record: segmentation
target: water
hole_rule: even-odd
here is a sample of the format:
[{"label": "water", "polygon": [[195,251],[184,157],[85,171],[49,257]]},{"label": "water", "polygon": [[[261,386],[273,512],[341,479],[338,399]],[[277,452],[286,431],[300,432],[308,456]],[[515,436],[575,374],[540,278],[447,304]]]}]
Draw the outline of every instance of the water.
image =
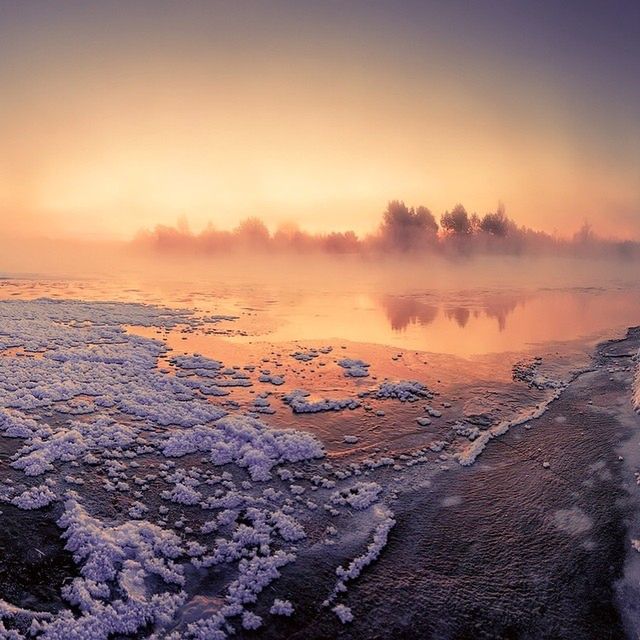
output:
[{"label": "water", "polygon": [[[311,475],[326,472],[310,463],[300,466],[298,482],[307,487],[303,498],[291,497],[308,537],[296,546],[297,557],[254,608],[266,621],[257,637],[324,638],[539,639],[596,640],[634,637],[638,628],[636,609],[640,599],[632,577],[639,569],[630,541],[640,534],[634,473],[638,462],[623,447],[633,447],[637,422],[630,401],[638,336],[594,350],[599,341],[621,337],[640,317],[640,298],[635,283],[608,268],[596,277],[548,270],[520,282],[481,277],[470,271],[437,286],[362,278],[327,284],[267,283],[238,279],[145,280],[128,278],[65,280],[30,278],[0,280],[0,300],[47,298],[141,302],[195,310],[198,317],[217,313],[236,317],[213,323],[161,326],[124,323],[125,336],[154,338],[172,350],[160,356],[157,367],[176,379],[193,380],[198,377],[171,364],[174,355],[198,353],[250,373],[251,386],[228,388],[229,396],[207,398],[234,414],[254,411],[259,393],[268,400],[272,413],[258,415],[271,427],[303,430],[319,438],[335,471],[361,474],[339,479],[338,488],[360,480],[381,484],[380,502],[360,512],[349,508],[331,519],[322,508],[305,510],[304,501],[311,497],[322,506],[329,492],[312,491]],[[54,524],[62,512],[60,502],[44,509],[24,512],[8,504],[2,516],[8,523],[0,542],[11,557],[0,570],[0,592],[5,601],[30,609],[55,612],[65,607],[59,588],[79,573]],[[73,486],[92,515],[105,524],[125,522],[133,500],[128,491],[105,493],[105,480],[120,476],[127,480],[162,468],[163,456],[149,453],[138,458],[141,465],[114,469],[56,462],[56,483],[66,474],[87,476],[85,486]],[[335,584],[335,569],[362,553],[388,507],[397,521],[380,556],[337,600],[352,608],[355,622],[343,626],[322,602]],[[151,510],[148,517],[187,539],[213,543],[196,532],[212,513],[161,498],[168,480],[158,476],[145,487],[144,502]],[[236,574],[220,569],[188,572],[188,601],[168,628],[184,632],[186,624],[219,610],[227,583]],[[311,400],[353,398],[361,405],[352,410],[295,415],[282,398],[296,388],[308,389]],[[410,403],[375,398],[375,389],[384,380],[422,380],[431,397]],[[22,473],[7,466],[22,442],[2,437],[3,479],[24,480]],[[336,362],[342,358],[360,358],[370,365],[368,378],[348,378]],[[289,620],[269,616],[268,604],[274,596],[293,600],[297,612]],[[39,412],[41,419],[61,430],[74,403],[91,396],[78,396],[70,405]],[[473,466],[463,467],[456,460],[494,428],[496,432]],[[15,346],[0,352],[0,357],[31,361],[47,356]],[[203,464],[200,454],[177,459],[177,468],[197,475]],[[10,545],[15,532],[25,527],[34,532],[28,545]],[[151,444],[174,427],[154,425],[143,434]],[[263,369],[283,377],[278,387],[256,380]],[[303,363],[291,354],[322,348],[315,358]],[[267,485],[287,494],[291,482],[276,478]],[[332,545],[322,541],[329,523],[338,529]],[[426,427],[418,423],[429,408],[437,412]],[[239,485],[246,472],[233,468],[233,481]],[[132,427],[137,423],[124,413],[114,415]],[[373,469],[367,460],[393,459]],[[521,419],[539,407],[539,419]]]},{"label": "water", "polygon": [[[512,431],[486,450],[475,466],[438,475],[437,482],[425,483],[422,470],[405,479],[396,508],[397,523],[383,557],[361,578],[356,591],[346,600],[358,617],[357,633],[323,618],[308,618],[303,626],[287,625],[286,632],[290,638],[431,638],[435,640],[470,639],[615,639],[627,637],[625,616],[619,611],[625,556],[629,548],[625,524],[633,508],[623,480],[630,471],[619,457],[617,444],[635,433],[629,429],[628,386],[602,370],[585,376],[526,431]],[[610,408],[618,403],[626,408],[619,417]],[[276,637],[284,630],[280,627],[268,637]],[[596,405],[588,404],[595,397]]]},{"label": "water", "polygon": [[597,261],[490,258],[468,263],[438,263],[416,266],[331,264],[305,270],[304,265],[265,265],[263,270],[249,274],[237,273],[233,267],[207,268],[200,263],[180,269],[179,279],[173,271],[149,275],[117,274],[104,278],[62,279],[33,277],[0,280],[0,298],[44,296],[58,298],[102,299],[145,302],[200,309],[204,312],[237,315],[236,323],[217,326],[225,340],[215,342],[215,347],[223,350],[228,342],[238,345],[257,342],[284,343],[300,341],[345,341],[467,358],[487,354],[525,351],[559,343],[594,342],[613,335],[621,335],[640,318],[639,274],[635,264]]}]

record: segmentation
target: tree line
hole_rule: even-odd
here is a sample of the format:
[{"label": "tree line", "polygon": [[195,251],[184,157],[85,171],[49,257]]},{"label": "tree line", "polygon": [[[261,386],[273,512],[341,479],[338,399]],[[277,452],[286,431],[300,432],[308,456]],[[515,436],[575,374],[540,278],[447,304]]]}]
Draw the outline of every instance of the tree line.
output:
[{"label": "tree line", "polygon": [[602,253],[613,253],[623,256],[640,255],[640,246],[637,242],[608,240],[598,237],[587,222],[568,239],[516,224],[506,213],[504,205],[500,204],[496,209],[481,216],[475,213],[469,214],[461,203],[443,213],[438,221],[429,208],[424,206],[410,207],[400,200],[389,201],[377,230],[361,237],[352,231],[337,231],[325,233],[309,233],[290,223],[281,225],[272,233],[260,218],[254,217],[243,220],[234,230],[218,230],[210,224],[200,233],[192,233],[184,221],[175,226],[158,225],[154,229],[140,232],[134,240],[135,246],[157,251],[180,253],[185,252],[212,255],[246,251],[268,253],[376,254],[383,253],[405,254],[440,253],[460,254],[477,252],[515,254],[531,252],[542,253],[567,253],[591,255]]}]

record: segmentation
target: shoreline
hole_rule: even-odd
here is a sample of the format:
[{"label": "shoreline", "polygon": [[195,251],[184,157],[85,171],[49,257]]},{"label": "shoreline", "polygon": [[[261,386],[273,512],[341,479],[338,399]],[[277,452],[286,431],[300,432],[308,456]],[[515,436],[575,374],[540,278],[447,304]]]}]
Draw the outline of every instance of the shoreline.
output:
[{"label": "shoreline", "polygon": [[638,594],[637,577],[640,566],[640,555],[631,545],[630,526],[640,524],[640,504],[633,478],[631,458],[619,459],[621,448],[633,447],[639,425],[629,399],[635,366],[611,373],[609,353],[630,347],[630,355],[615,357],[618,364],[633,357],[640,344],[640,331],[631,329],[625,338],[602,342],[594,352],[595,369],[573,380],[542,416],[530,421],[531,430],[515,427],[491,443],[473,465],[439,473],[436,483],[419,486],[425,469],[416,468],[402,474],[393,508],[397,523],[380,558],[351,586],[345,602],[354,610],[355,620],[347,629],[324,616],[301,626],[287,622],[290,638],[428,638],[433,640],[526,638],[532,640],[552,637],[570,640],[614,640],[635,637]]}]

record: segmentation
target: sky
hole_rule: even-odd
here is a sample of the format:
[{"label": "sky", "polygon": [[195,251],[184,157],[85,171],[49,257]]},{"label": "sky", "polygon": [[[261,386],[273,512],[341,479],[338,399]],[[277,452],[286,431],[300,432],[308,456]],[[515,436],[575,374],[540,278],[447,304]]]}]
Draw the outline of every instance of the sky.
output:
[{"label": "sky", "polygon": [[211,222],[216,228],[232,228],[244,217],[259,216],[272,228],[289,221],[311,231],[374,229],[388,200],[427,205],[437,216],[458,202],[483,215],[501,202],[519,223],[551,232],[571,233],[587,219],[602,234],[625,238],[640,237],[640,3],[616,1],[516,2],[307,1],[229,2],[110,0],[65,1],[0,0],[0,233],[74,238],[127,239],[141,229],[186,218],[194,231]]}]

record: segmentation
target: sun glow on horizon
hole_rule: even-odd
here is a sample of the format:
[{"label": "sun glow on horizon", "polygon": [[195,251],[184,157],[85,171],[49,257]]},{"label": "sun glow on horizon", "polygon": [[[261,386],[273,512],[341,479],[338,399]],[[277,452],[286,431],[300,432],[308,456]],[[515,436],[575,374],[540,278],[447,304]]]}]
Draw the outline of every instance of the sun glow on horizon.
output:
[{"label": "sun glow on horizon", "polygon": [[[82,11],[73,3],[62,3],[55,21],[26,8],[0,9],[10,19],[0,22],[0,78],[11,97],[0,106],[0,133],[5,141],[0,167],[0,228],[71,237],[131,238],[139,229],[173,222],[184,215],[194,227],[234,228],[243,217],[259,216],[271,228],[289,220],[312,232],[352,229],[361,234],[374,230],[386,202],[395,198],[430,207],[437,216],[458,202],[482,215],[502,200],[516,222],[547,231],[573,232],[587,218],[601,233],[623,237],[640,237],[639,126],[632,107],[637,97],[632,91],[624,100],[608,94],[610,78],[581,79],[571,59],[525,56],[507,41],[488,44],[479,37],[490,28],[478,21],[471,36],[446,13],[409,7],[406,15],[360,7],[296,11],[289,4],[251,12],[222,4],[206,8],[196,4],[182,16],[167,4],[156,18],[147,15],[148,3],[135,3],[128,24],[111,1],[103,5]],[[429,37],[415,38],[423,29]]]}]

